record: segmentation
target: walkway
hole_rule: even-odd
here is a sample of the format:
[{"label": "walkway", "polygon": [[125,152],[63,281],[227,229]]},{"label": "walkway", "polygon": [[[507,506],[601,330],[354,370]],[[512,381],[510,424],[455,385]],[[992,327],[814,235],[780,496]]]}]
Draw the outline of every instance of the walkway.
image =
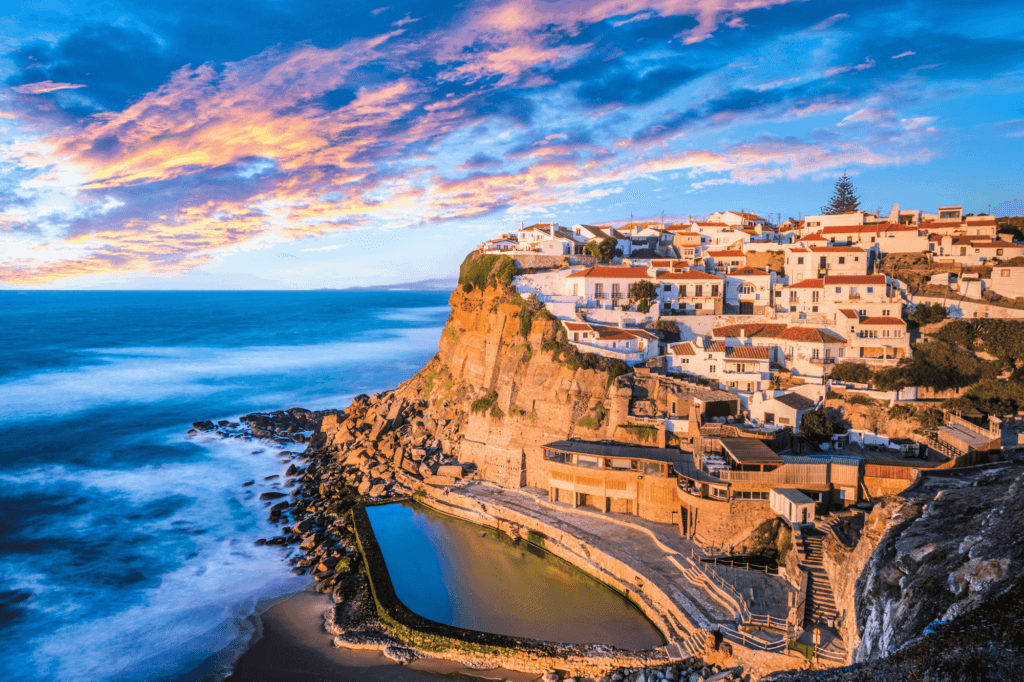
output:
[{"label": "walkway", "polygon": [[[654,523],[634,516],[602,513],[580,509],[548,501],[546,491],[531,489],[510,490],[477,483],[459,487],[459,493],[475,499],[485,504],[492,503],[534,518],[574,536],[602,552],[626,564],[657,585],[687,616],[693,625],[706,630],[714,630],[724,626],[734,628],[740,615],[736,600],[725,590],[712,584],[704,574],[694,568],[690,552],[700,553],[699,547],[680,535],[674,525]],[[784,583],[779,577],[752,574],[732,577],[737,582],[736,589],[745,590],[749,598],[750,588],[757,594],[765,578]],[[694,637],[683,644],[690,654],[702,651],[704,645]],[[782,602],[770,610],[772,614],[788,611],[787,597],[783,591]]]}]

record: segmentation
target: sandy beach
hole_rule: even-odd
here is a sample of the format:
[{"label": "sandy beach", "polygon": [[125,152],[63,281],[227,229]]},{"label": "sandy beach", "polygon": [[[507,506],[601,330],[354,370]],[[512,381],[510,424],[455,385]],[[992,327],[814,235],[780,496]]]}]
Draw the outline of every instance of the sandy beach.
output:
[{"label": "sandy beach", "polygon": [[376,652],[341,649],[333,647],[332,638],[323,628],[323,612],[333,604],[330,598],[312,591],[304,591],[277,603],[261,615],[262,635],[239,659],[228,682],[431,682],[435,680],[499,680],[511,682],[532,682],[540,677],[536,675],[504,670],[476,671],[441,660],[423,660],[408,666],[397,665]]}]

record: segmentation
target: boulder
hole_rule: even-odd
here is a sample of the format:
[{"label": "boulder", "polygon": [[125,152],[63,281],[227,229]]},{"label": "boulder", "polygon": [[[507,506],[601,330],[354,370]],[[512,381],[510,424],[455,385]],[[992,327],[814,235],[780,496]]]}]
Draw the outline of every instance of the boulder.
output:
[{"label": "boulder", "polygon": [[436,474],[439,476],[443,476],[461,479],[463,475],[463,471],[461,465],[443,465],[438,468]]},{"label": "boulder", "polygon": [[553,672],[547,672],[542,676],[541,680],[544,682],[559,682],[559,677],[557,673]]},{"label": "boulder", "polygon": [[411,474],[415,475],[419,475],[419,468],[417,464],[413,461],[409,459],[404,459],[401,465],[402,469]]},{"label": "boulder", "polygon": [[286,493],[274,491],[263,492],[259,497],[259,499],[264,500],[268,500],[281,498],[286,496]]},{"label": "boulder", "polygon": [[364,479],[359,485],[357,490],[360,496],[364,496],[368,494],[372,486],[370,479]]},{"label": "boulder", "polygon": [[430,466],[421,463],[418,469],[418,473],[425,478],[433,475],[433,471]]},{"label": "boulder", "polygon": [[417,461],[421,461],[426,457],[427,453],[426,449],[421,447],[417,447],[415,448],[411,448],[409,452],[409,456],[413,459]]},{"label": "boulder", "polygon": [[453,485],[458,481],[454,477],[438,475],[426,475],[424,478],[424,482],[431,485],[440,487],[443,486],[449,486]]},{"label": "boulder", "polygon": [[386,488],[386,484],[382,482],[373,485],[369,490],[369,497],[379,497],[385,492]]}]

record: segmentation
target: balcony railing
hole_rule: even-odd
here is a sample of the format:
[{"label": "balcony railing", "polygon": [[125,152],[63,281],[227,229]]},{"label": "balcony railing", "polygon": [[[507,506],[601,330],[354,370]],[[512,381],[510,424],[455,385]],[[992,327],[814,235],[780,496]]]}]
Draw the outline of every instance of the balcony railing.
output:
[{"label": "balcony railing", "polygon": [[836,364],[836,358],[827,357],[825,358],[812,358],[808,361],[812,364],[821,365]]},{"label": "balcony railing", "polygon": [[606,299],[608,298],[608,294],[601,292],[596,292],[593,296],[593,298],[598,299]]}]

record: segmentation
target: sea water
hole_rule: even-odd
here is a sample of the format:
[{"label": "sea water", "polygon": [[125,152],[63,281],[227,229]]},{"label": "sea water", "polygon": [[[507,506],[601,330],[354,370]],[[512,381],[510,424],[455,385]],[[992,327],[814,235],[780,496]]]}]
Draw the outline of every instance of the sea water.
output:
[{"label": "sea water", "polygon": [[410,376],[433,355],[448,311],[445,292],[34,292],[0,291],[0,592],[0,680],[164,680],[204,677],[217,653],[244,646],[252,632],[252,616],[259,603],[303,589],[309,579],[293,576],[280,548],[255,546],[255,540],[275,534],[258,494],[279,486],[286,464],[280,450],[301,451],[305,446],[186,435],[192,421],[232,419],[250,412],[295,407],[344,408],[354,395],[388,389]]}]

